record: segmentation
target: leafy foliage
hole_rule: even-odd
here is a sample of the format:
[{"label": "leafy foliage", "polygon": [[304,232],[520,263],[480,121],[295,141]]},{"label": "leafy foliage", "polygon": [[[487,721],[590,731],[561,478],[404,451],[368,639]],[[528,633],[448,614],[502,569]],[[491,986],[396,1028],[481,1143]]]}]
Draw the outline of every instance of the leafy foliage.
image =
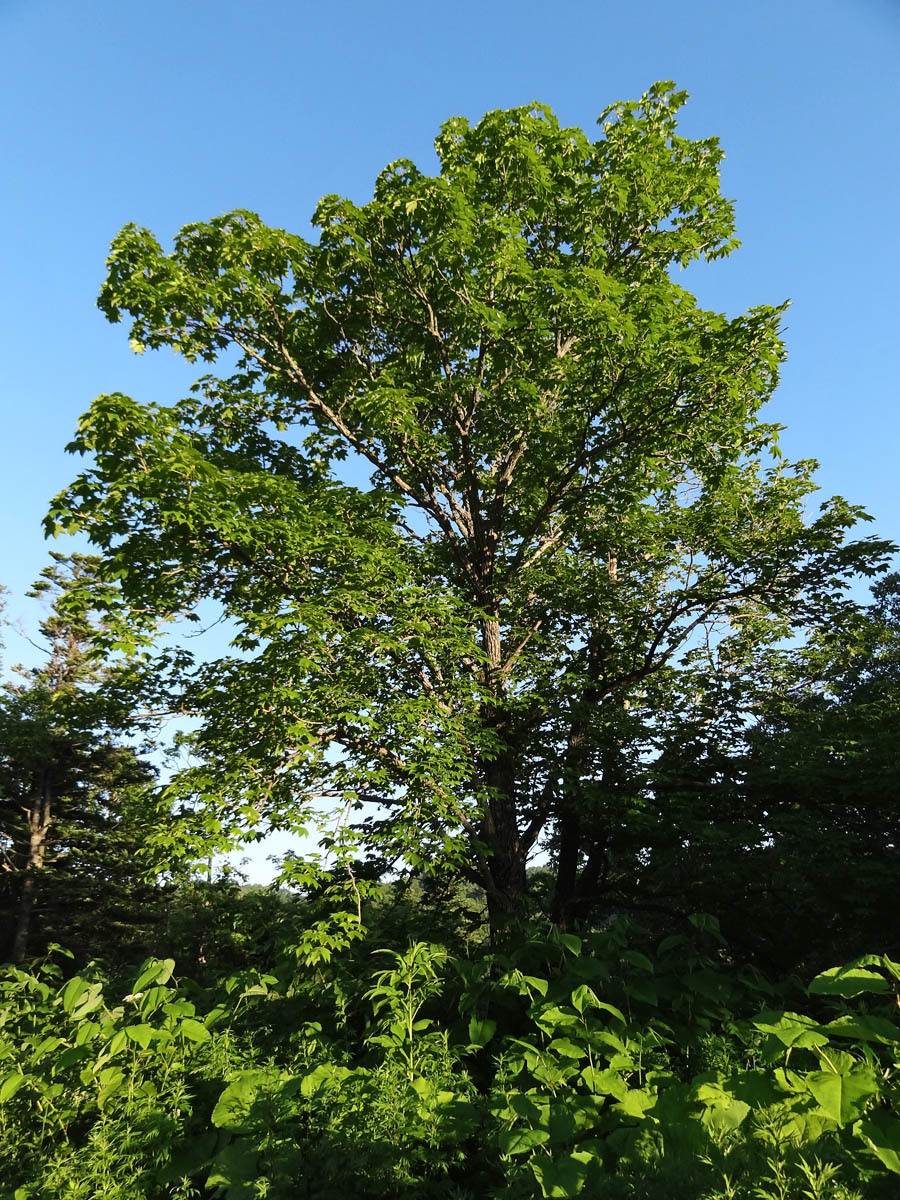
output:
[{"label": "leafy foliage", "polygon": [[[809,985],[808,1015],[774,1006],[782,998],[760,975],[730,967],[709,919],[644,953],[641,931],[620,925],[586,939],[534,931],[530,938],[477,959],[454,959],[440,946],[417,943],[395,952],[348,1011],[345,966],[290,979],[245,971],[221,981],[214,993],[175,979],[172,959],[145,961],[123,996],[93,970],[65,979],[52,958],[31,972],[7,969],[0,1012],[0,1138],[16,1198],[108,1194],[118,1198],[320,1196],[351,1188],[358,1195],[571,1197],[589,1194],[714,1196],[888,1196],[896,1185],[900,1128],[893,1077],[900,1038],[894,999],[900,968],[882,955],[827,972]],[[285,1038],[285,1005],[293,1007],[292,1036]],[[318,998],[319,1020],[307,1019]]]},{"label": "leafy foliage", "polygon": [[584,915],[595,894],[610,833],[592,800],[613,752],[618,709],[704,631],[741,652],[843,613],[848,576],[880,569],[887,544],[846,539],[862,510],[835,497],[806,520],[814,464],[781,460],[776,427],[760,420],[784,354],[778,331],[783,306],[759,306],[734,319],[703,310],[673,278],[673,268],[727,254],[735,245],[732,205],[719,193],[719,143],[679,136],[676,117],[686,95],[658,83],[637,102],[611,106],[594,141],[537,105],[446,122],[436,141],[441,173],[428,177],[406,160],[387,166],[366,205],[327,196],[316,209],[317,243],[271,227],[244,210],[182,229],[168,254],[149,231],[128,225],[114,241],[99,305],[113,322],[129,316],[135,348],[169,346],[190,360],[226,366],[173,406],[141,405],[122,395],[101,396],[82,419],[72,447],[92,462],[53,506],[47,529],[82,529],[104,553],[108,578],[119,580],[126,603],[113,642],[140,645],[143,624],[216,602],[233,627],[235,654],[204,663],[181,650],[159,656],[148,678],[160,702],[199,716],[194,766],[172,784],[197,809],[192,848],[212,850],[265,819],[271,827],[306,830],[326,803],[339,814],[332,849],[349,868],[358,843],[385,860],[461,871],[485,890],[495,925],[523,911],[527,860],[548,833],[559,839],[554,917],[564,924]]},{"label": "leafy foliage", "polygon": [[651,698],[618,733],[629,774],[617,811],[607,799],[609,821],[617,828],[606,904],[625,909],[635,902],[682,914],[694,906],[716,912],[731,942],[772,972],[815,971],[837,958],[850,958],[877,947],[900,957],[892,900],[898,872],[900,757],[893,731],[897,723],[897,575],[889,575],[874,586],[872,603],[799,645],[747,665],[714,658],[712,664],[697,663],[667,694]]}]

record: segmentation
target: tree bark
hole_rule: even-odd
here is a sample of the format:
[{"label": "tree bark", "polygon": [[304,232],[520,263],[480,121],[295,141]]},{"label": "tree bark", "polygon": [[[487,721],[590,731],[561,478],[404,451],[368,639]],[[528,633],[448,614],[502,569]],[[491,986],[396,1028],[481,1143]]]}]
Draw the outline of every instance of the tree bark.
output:
[{"label": "tree bark", "polygon": [[26,957],[33,916],[37,900],[39,873],[44,867],[49,832],[52,821],[52,808],[50,791],[46,772],[43,772],[32,793],[27,810],[28,826],[28,852],[22,875],[22,883],[17,910],[12,949],[12,960],[16,963],[22,962]]},{"label": "tree bark", "polygon": [[581,843],[581,823],[577,812],[572,809],[568,809],[559,816],[559,844],[555,882],[551,912],[551,920],[563,930],[571,926],[573,915],[571,909],[576,889],[579,854]]},{"label": "tree bark", "polygon": [[556,878],[550,918],[562,929],[568,929],[577,919],[583,919],[592,904],[593,887],[603,866],[596,867],[590,853],[582,881],[578,874],[579,863],[584,850],[585,832],[582,819],[583,799],[581,793],[584,775],[589,766],[590,750],[588,741],[594,712],[602,697],[600,682],[603,659],[602,634],[594,629],[587,646],[587,681],[573,714],[562,765],[562,791],[557,808],[559,839]]},{"label": "tree bark", "polygon": [[483,606],[491,614],[482,620],[482,645],[486,657],[485,682],[492,699],[481,710],[482,727],[490,731],[496,743],[489,756],[485,754],[479,765],[478,778],[486,793],[484,812],[480,832],[486,848],[485,857],[490,878],[485,881],[489,922],[493,934],[521,914],[526,888],[526,848],[523,844],[518,821],[516,755],[513,731],[505,702],[502,666],[503,650],[499,618],[491,602]]},{"label": "tree bark", "polygon": [[486,859],[491,878],[487,893],[489,918],[492,929],[507,923],[520,913],[526,890],[526,858],[518,823],[515,752],[509,741],[509,731],[505,713],[498,707],[493,707],[485,713],[485,720],[497,739],[498,745],[494,756],[482,762],[480,775],[487,792],[486,809],[482,825],[482,832],[487,848]]},{"label": "tree bark", "polygon": [[606,866],[606,846],[602,840],[595,841],[587,854],[586,861],[579,874],[577,869],[579,845],[573,840],[564,861],[561,848],[550,918],[563,931],[571,929],[576,924],[587,920],[591,910],[600,898],[600,889]]}]

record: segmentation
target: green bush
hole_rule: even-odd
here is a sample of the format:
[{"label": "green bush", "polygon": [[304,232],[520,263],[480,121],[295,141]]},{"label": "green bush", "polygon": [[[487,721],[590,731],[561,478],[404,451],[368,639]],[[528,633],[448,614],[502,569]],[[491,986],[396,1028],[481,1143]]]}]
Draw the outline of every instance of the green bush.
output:
[{"label": "green bush", "polygon": [[59,951],[30,970],[7,967],[0,980],[0,1144],[8,1193],[17,1200],[190,1200],[315,1197],[543,1197],[666,1198],[670,1200],[847,1200],[895,1196],[900,1172],[898,964],[874,954],[816,976],[801,999],[732,964],[710,918],[695,918],[692,927],[648,950],[639,930],[621,924],[585,937],[520,929],[511,944],[467,959],[426,941],[362,958],[358,948],[277,977],[245,969],[207,990],[175,977],[173,960],[149,959],[123,990],[92,966],[66,979]]}]

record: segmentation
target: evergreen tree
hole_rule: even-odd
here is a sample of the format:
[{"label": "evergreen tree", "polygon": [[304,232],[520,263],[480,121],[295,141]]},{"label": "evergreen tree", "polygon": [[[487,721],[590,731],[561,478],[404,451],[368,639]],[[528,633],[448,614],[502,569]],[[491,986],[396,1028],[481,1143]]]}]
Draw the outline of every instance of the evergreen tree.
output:
[{"label": "evergreen tree", "polygon": [[56,939],[71,948],[108,955],[150,933],[152,888],[141,882],[139,853],[146,828],[160,815],[160,802],[151,790],[154,771],[125,738],[132,715],[123,690],[115,686],[117,667],[95,661],[91,643],[101,617],[95,606],[103,590],[96,577],[96,561],[88,556],[55,554],[30,595],[48,597],[52,606],[40,625],[46,661],[5,684],[0,699],[0,844],[3,854],[2,894],[3,936],[0,952],[17,962]]}]

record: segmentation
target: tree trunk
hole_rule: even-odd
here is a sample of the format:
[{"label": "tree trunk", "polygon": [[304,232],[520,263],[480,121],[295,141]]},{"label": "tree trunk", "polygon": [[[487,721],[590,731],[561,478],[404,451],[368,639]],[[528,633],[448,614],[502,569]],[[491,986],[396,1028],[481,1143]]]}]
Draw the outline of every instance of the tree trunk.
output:
[{"label": "tree trunk", "polygon": [[526,886],[526,848],[522,842],[517,804],[516,752],[510,720],[505,701],[502,671],[502,643],[499,621],[496,614],[482,620],[482,645],[487,657],[485,681],[494,698],[481,709],[481,723],[495,737],[496,745],[480,762],[477,776],[486,793],[485,806],[480,832],[484,844],[488,877],[485,882],[489,922],[492,935],[522,915]]},{"label": "tree trunk", "polygon": [[579,816],[572,808],[561,814],[559,821],[559,844],[556,874],[551,912],[551,920],[563,930],[570,928],[574,918],[572,908],[577,888],[577,878],[579,854],[581,846],[581,824]]},{"label": "tree trunk", "polygon": [[43,772],[38,786],[33,791],[27,811],[29,840],[27,857],[22,874],[22,884],[16,916],[16,921],[12,949],[12,960],[16,963],[22,962],[26,957],[33,916],[37,898],[39,873],[43,868],[46,855],[48,835],[52,821],[51,798],[46,773]]},{"label": "tree trunk", "polygon": [[604,841],[595,841],[588,852],[586,861],[580,873],[577,872],[578,844],[574,840],[564,860],[561,846],[551,912],[551,919],[563,931],[570,929],[576,924],[586,920],[600,896],[600,889],[606,866],[606,847]]},{"label": "tree trunk", "polygon": [[[602,629],[593,629],[587,641],[587,682],[574,709],[562,763],[562,792],[556,808],[559,836],[556,877],[550,917],[561,930],[569,929],[576,921],[585,919],[595,900],[596,888],[605,863],[605,841],[593,836],[590,828],[585,830],[582,815],[584,811],[583,779],[590,766],[592,756],[589,739],[597,708],[603,697],[601,685],[605,646]],[[587,861],[579,877],[579,863],[583,853],[587,853]]]},{"label": "tree trunk", "polygon": [[[515,762],[511,750],[507,747],[482,765],[482,778],[489,792],[481,833],[486,846],[486,859],[490,878],[486,884],[489,919],[492,930],[508,924],[521,914],[526,888],[526,861],[519,828],[515,789]],[[495,726],[502,739],[503,729]]]},{"label": "tree trunk", "polygon": [[508,925],[522,915],[526,888],[526,869],[524,859],[516,852],[516,848],[499,847],[488,859],[491,876],[491,885],[486,890],[489,921],[492,931]]}]

